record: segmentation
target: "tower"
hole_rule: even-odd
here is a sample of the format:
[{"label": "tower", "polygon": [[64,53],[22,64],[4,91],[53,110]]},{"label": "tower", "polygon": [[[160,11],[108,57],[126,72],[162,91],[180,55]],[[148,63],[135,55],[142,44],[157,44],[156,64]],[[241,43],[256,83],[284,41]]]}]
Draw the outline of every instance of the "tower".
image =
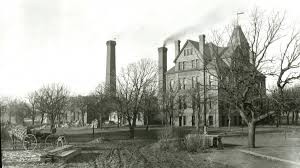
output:
[{"label": "tower", "polygon": [[159,85],[158,83],[159,87],[159,91],[160,93],[164,93],[166,90],[166,80],[167,64],[167,48],[165,47],[160,47],[162,48],[158,48],[158,56],[159,54],[158,62],[158,66],[159,70],[158,75]]},{"label": "tower", "polygon": [[115,93],[116,91],[116,72],[115,55],[115,50],[116,42],[111,40],[106,42],[107,47],[107,51],[106,68],[106,81],[105,83],[107,88],[110,93]]}]

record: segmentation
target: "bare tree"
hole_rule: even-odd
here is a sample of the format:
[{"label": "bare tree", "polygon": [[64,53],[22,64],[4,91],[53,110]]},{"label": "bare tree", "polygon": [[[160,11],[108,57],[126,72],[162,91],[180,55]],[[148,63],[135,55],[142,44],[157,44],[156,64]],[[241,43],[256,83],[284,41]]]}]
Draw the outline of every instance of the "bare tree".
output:
[{"label": "bare tree", "polygon": [[37,111],[36,107],[37,103],[38,99],[37,101],[38,97],[36,96],[38,96],[36,92],[33,92],[29,94],[28,97],[27,97],[30,104],[31,105],[30,116],[32,120],[32,125],[34,125],[36,116],[37,115]]},{"label": "bare tree", "polygon": [[87,104],[88,102],[87,97],[79,95],[78,96],[72,97],[70,99],[70,104],[71,102],[69,109],[70,110],[75,112],[77,107],[80,111],[80,114],[77,115],[81,115],[81,122],[83,126],[85,123],[84,119],[85,115],[87,112]]},{"label": "bare tree", "polygon": [[141,104],[141,111],[143,111],[144,119],[144,123],[146,126],[146,131],[150,130],[149,129],[149,123],[150,121],[152,113],[158,110],[158,102],[156,94],[156,86],[157,88],[156,82],[153,82],[152,85],[147,88],[143,90],[144,92],[143,100]]},{"label": "bare tree", "polygon": [[273,90],[272,91],[272,99],[275,109],[277,113],[285,114],[286,116],[286,124],[289,125],[290,123],[290,115],[292,115],[292,119],[291,124],[296,124],[297,126],[299,116],[298,115],[300,107],[300,90],[299,86],[295,85],[296,86],[289,87],[282,90],[282,92],[278,91],[278,88]]},{"label": "bare tree", "polygon": [[95,104],[97,109],[98,119],[100,128],[102,128],[103,122],[103,118],[104,116],[109,114],[110,111],[111,113],[111,107],[110,109],[111,102],[109,100],[111,94],[109,92],[109,87],[104,83],[100,83],[96,88],[94,94],[96,100]]},{"label": "bare tree", "polygon": [[130,133],[130,138],[134,138],[134,130],[136,126],[136,120],[141,109],[142,100],[145,95],[145,90],[151,86],[156,80],[156,66],[153,60],[146,59],[142,59],[136,63],[130,64],[125,68],[123,68],[118,78],[118,94],[119,100],[126,103],[122,103],[122,109],[123,115],[126,119],[129,125]]},{"label": "bare tree", "polygon": [[[210,73],[215,74],[219,82],[219,94],[222,102],[229,105],[231,111],[237,111],[248,126],[248,147],[255,147],[255,133],[256,123],[275,113],[272,111],[266,111],[264,106],[267,98],[265,91],[264,80],[266,72],[266,65],[273,60],[268,54],[271,46],[282,37],[280,33],[283,25],[284,17],[278,13],[271,14],[267,19],[258,9],[254,9],[250,16],[250,21],[248,33],[248,41],[240,41],[241,44],[236,45],[236,39],[232,38],[230,39],[228,45],[230,47],[226,50],[217,46],[212,45],[211,47],[215,56],[208,61],[215,61],[215,66],[214,70],[217,73]],[[221,57],[222,53],[227,51],[233,53],[232,57],[230,59]],[[221,36],[214,38],[221,41],[223,38]]]},{"label": "bare tree", "polygon": [[279,98],[278,102],[281,102],[280,109],[277,114],[277,121],[276,125],[277,127],[280,125],[281,115],[283,113],[284,105],[285,101],[283,100],[285,99],[284,94],[284,90],[286,86],[296,80],[300,81],[300,36],[299,32],[292,31],[292,33],[284,48],[282,52],[281,51],[279,70],[273,74],[278,77],[277,78],[277,83],[276,81],[278,92],[279,90]]},{"label": "bare tree", "polygon": [[164,101],[160,101],[163,103],[163,108],[165,112],[166,122],[167,122],[166,125],[168,125],[168,124],[172,127],[173,127],[176,114],[177,110],[176,110],[179,105],[180,102],[178,101],[179,91],[178,86],[177,86],[174,84],[170,84],[168,89],[166,91],[162,96]]},{"label": "bare tree", "polygon": [[[202,107],[204,106],[203,95],[203,85],[199,84],[201,83],[196,82],[195,86],[191,86],[193,87],[189,90],[189,94],[191,98],[192,104],[193,113],[195,117],[194,121],[195,121],[196,130],[200,131],[201,118],[202,113],[201,112]],[[204,118],[204,116],[202,116],[203,120]],[[194,82],[193,80],[192,82]],[[193,83],[192,85],[194,85]]]},{"label": "bare tree", "polygon": [[58,116],[67,105],[69,97],[69,92],[67,88],[62,85],[58,84],[52,84],[50,85],[44,86],[40,89],[37,92],[37,108],[45,114],[47,114],[47,118],[49,118],[51,126],[51,131],[53,131],[55,127],[55,122]]}]

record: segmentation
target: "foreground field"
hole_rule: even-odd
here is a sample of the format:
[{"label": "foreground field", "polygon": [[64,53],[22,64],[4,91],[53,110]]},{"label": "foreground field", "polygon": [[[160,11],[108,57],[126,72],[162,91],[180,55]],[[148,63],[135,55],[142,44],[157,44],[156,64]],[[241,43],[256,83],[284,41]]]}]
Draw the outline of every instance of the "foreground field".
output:
[{"label": "foreground field", "polygon": [[[33,167],[31,168],[40,167],[81,167],[114,168],[172,168],[189,167],[218,168],[229,167],[222,164],[213,162],[213,160],[207,160],[204,158],[200,158],[196,159],[192,158],[192,155],[187,152],[183,151],[173,152],[175,151],[161,151],[156,147],[156,143],[152,141],[139,140],[133,141],[128,141],[125,140],[121,141],[114,141],[98,143],[94,143],[86,144],[81,146],[84,150],[82,153],[66,163],[58,163],[52,164],[48,163],[46,164],[37,162],[34,158],[30,161],[22,162],[15,162],[8,159],[4,159],[4,167]],[[36,157],[40,154],[36,154],[35,157]]]},{"label": "foreground field", "polygon": [[[78,128],[74,129],[64,130],[64,132],[69,138],[71,144],[81,148],[83,153],[65,163],[57,163],[53,164],[47,163],[38,163],[39,157],[45,150],[41,148],[35,151],[29,153],[20,149],[16,151],[9,150],[9,145],[2,146],[3,152],[3,160],[4,167],[29,167],[33,168],[42,167],[51,167],[55,168],[62,167],[95,167],[112,168],[116,167],[125,168],[141,168],[145,167],[153,168],[184,167],[191,168],[195,167],[214,168],[233,167],[254,168],[258,167],[271,168],[295,168],[298,166],[274,160],[269,160],[265,158],[255,157],[251,155],[240,152],[239,149],[249,150],[266,155],[299,162],[300,155],[300,136],[298,127],[287,132],[285,128],[269,128],[263,127],[257,129],[256,141],[257,149],[247,149],[247,138],[245,129],[235,128],[231,131],[223,131],[227,128],[213,129],[209,130],[211,134],[223,134],[224,150],[220,150],[212,149],[200,152],[190,153],[183,150],[172,150],[165,151],[160,149],[157,141],[160,134],[161,128],[152,128],[149,132],[142,128],[137,129],[136,133],[136,137],[133,141],[128,139],[129,135],[127,129],[97,130],[94,137],[90,134],[90,130]],[[180,129],[176,128],[176,136],[182,137],[193,130],[190,128]],[[21,157],[22,155],[27,157]]]}]

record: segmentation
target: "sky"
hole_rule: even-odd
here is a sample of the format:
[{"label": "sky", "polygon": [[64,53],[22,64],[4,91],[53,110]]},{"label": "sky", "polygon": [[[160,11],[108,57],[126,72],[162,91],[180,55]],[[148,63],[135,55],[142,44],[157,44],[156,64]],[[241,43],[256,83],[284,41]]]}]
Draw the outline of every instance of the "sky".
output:
[{"label": "sky", "polygon": [[[275,1],[271,0],[209,0],[187,0],[183,1],[175,0],[102,0],[0,0],[0,96],[19,97],[25,97],[31,92],[49,83],[61,83],[70,89],[73,94],[87,95],[101,82],[105,81],[106,48],[106,40],[116,40],[116,61],[117,73],[125,66],[142,58],[151,58],[157,61],[158,55],[157,48],[162,46],[167,39],[168,55],[168,68],[171,68],[174,57],[174,45],[171,41],[175,38],[181,40],[183,45],[186,39],[198,40],[198,34],[204,34],[215,27],[231,24],[236,18],[236,12],[243,12],[247,14],[256,6],[264,10],[286,11],[288,21],[292,23],[300,23],[299,5],[296,0]],[[241,15],[238,20],[242,26],[247,16]]]}]

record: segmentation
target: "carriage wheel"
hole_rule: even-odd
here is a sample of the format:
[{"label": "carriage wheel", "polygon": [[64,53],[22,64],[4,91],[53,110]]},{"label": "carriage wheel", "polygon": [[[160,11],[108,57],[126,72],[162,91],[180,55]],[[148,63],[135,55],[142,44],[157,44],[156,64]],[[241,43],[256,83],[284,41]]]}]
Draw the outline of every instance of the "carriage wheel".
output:
[{"label": "carriage wheel", "polygon": [[47,136],[45,140],[45,144],[44,142],[45,147],[55,147],[56,143],[56,136],[53,134],[51,134]]},{"label": "carriage wheel", "polygon": [[25,135],[23,142],[23,148],[26,150],[34,150],[37,146],[37,141],[36,137],[32,134],[29,134]]}]

